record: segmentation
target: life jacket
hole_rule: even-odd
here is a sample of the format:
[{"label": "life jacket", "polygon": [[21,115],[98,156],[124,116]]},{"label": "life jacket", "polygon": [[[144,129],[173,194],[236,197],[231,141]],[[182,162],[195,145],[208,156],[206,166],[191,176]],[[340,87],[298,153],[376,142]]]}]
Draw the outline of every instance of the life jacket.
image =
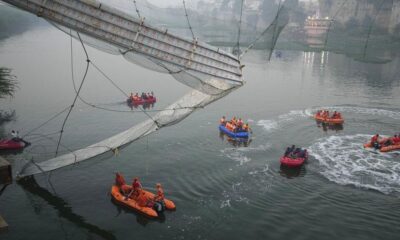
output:
[{"label": "life jacket", "polygon": [[119,187],[120,187],[126,184],[124,177],[120,174],[118,173],[116,173],[115,184]]},{"label": "life jacket", "polygon": [[158,188],[157,195],[156,195],[154,200],[156,201],[160,201],[164,200],[165,196],[164,195],[163,189],[162,188]]},{"label": "life jacket", "polygon": [[378,136],[374,135],[371,139],[371,143],[374,143],[378,141]]},{"label": "life jacket", "polygon": [[136,199],[136,201],[138,205],[143,207],[148,205],[147,204],[147,203],[149,199],[147,197],[145,193],[146,192],[141,192]]},{"label": "life jacket", "polygon": [[142,186],[140,182],[138,181],[135,182],[135,180],[132,184],[132,187],[134,191],[136,191],[142,188]]}]

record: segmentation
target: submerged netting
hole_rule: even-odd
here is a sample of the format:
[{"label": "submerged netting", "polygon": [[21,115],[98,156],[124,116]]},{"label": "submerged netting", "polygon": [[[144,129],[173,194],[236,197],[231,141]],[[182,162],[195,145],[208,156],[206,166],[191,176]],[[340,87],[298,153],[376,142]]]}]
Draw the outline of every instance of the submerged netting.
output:
[{"label": "submerged netting", "polygon": [[47,160],[43,162],[37,163],[33,161],[24,167],[19,174],[20,177],[27,176],[44,172],[50,171],[82,161],[106,152],[113,151],[122,146],[147,135],[157,130],[162,127],[171,125],[177,123],[187,117],[197,108],[205,106],[229,93],[228,91],[216,96],[209,95],[196,90],[193,90],[176,102],[168,107],[167,110],[162,111],[155,115],[153,118],[143,122],[121,133],[85,148]]}]

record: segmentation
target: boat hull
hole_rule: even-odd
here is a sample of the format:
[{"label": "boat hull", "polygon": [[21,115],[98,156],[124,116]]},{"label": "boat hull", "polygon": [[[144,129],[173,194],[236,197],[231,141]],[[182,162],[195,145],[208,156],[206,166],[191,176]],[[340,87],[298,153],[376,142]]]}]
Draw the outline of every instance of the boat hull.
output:
[{"label": "boat hull", "polygon": [[149,99],[133,100],[129,98],[127,99],[127,103],[133,105],[149,104],[155,103],[156,102],[156,98],[154,97]]},{"label": "boat hull", "polygon": [[[126,199],[125,200],[126,197],[121,193],[119,188],[115,185],[113,185],[111,189],[111,193],[112,197],[117,203],[127,207],[136,211],[142,214],[151,218],[155,218],[159,216],[157,212],[152,208],[148,207],[144,207],[138,202],[140,201],[132,198]],[[141,198],[144,199],[150,200],[154,199],[155,195],[155,194],[145,190],[141,190],[141,194],[142,194]],[[165,208],[168,210],[176,210],[176,206],[175,206],[174,202],[168,199],[164,199],[165,204]],[[121,187],[126,191],[124,192],[129,192],[133,188],[129,185],[125,185]]]},{"label": "boat hull", "polygon": [[25,147],[25,143],[21,141],[15,141],[11,139],[2,139],[4,140],[0,140],[0,150],[14,150],[23,149]]},{"label": "boat hull", "polygon": [[238,132],[236,133],[229,130],[224,126],[222,125],[220,125],[219,128],[220,131],[229,136],[233,138],[249,138],[249,132]]},{"label": "boat hull", "polygon": [[307,156],[304,158],[292,158],[283,156],[283,157],[280,158],[280,163],[285,166],[287,167],[294,168],[302,166],[304,164],[308,157]]},{"label": "boat hull", "polygon": [[338,118],[327,118],[315,115],[314,114],[314,119],[319,122],[321,122],[329,124],[342,124],[344,123],[344,119],[342,118],[336,119]]},{"label": "boat hull", "polygon": [[[399,143],[397,144],[386,146],[384,146],[379,149],[380,152],[388,152],[398,150],[400,150],[400,145]],[[373,148],[372,144],[370,143],[372,142],[368,142],[368,143],[363,144],[364,148]],[[388,139],[389,138],[385,138],[381,140],[380,139],[379,144],[384,144]]]}]

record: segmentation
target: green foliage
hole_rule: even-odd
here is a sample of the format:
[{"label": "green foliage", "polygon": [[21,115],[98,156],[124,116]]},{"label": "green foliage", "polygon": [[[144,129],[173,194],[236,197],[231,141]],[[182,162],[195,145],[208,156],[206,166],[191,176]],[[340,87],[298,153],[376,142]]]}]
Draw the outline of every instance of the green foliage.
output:
[{"label": "green foliage", "polygon": [[11,111],[4,111],[0,110],[0,125],[4,124],[3,123],[15,120],[15,115],[16,117],[15,110]]},{"label": "green foliage", "polygon": [[17,87],[17,83],[16,78],[15,76],[11,74],[11,70],[7,68],[1,67],[0,68],[0,98],[4,98],[8,96],[13,96],[14,92]]}]

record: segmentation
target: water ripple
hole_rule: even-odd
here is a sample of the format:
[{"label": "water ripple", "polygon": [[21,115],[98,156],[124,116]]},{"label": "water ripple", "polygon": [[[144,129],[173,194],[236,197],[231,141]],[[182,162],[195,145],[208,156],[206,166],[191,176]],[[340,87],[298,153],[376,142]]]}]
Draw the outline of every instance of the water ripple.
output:
[{"label": "water ripple", "polygon": [[365,150],[361,145],[369,140],[370,135],[359,134],[347,136],[332,136],[320,139],[315,143],[309,147],[310,153],[321,164],[321,174],[331,181],[335,182],[342,185],[352,185],[363,188],[376,190],[386,194],[393,193],[400,193],[400,163],[396,160],[395,154],[385,153],[378,153]]}]

